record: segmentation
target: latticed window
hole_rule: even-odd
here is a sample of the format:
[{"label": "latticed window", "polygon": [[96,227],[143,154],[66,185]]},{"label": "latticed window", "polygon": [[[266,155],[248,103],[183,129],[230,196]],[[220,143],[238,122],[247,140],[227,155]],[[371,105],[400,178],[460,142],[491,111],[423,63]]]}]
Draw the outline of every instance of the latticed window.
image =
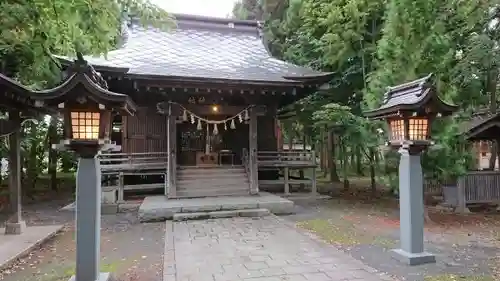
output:
[{"label": "latticed window", "polygon": [[404,140],[404,120],[391,120],[390,123],[391,139],[394,140]]},{"label": "latticed window", "polygon": [[98,139],[99,135],[99,127],[100,113],[96,112],[71,112],[71,119],[73,139]]},{"label": "latticed window", "polygon": [[409,139],[412,140],[426,140],[427,138],[428,124],[428,120],[423,118],[412,118],[410,119],[409,120]]}]

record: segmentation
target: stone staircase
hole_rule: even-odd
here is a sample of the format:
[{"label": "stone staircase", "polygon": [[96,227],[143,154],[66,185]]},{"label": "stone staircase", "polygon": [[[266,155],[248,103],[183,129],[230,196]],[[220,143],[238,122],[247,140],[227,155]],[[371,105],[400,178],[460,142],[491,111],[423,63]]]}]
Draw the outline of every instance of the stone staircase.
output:
[{"label": "stone staircase", "polygon": [[249,194],[249,180],[243,166],[208,166],[206,167],[179,167],[177,171],[177,197],[182,198],[206,197],[221,196],[240,196]]}]

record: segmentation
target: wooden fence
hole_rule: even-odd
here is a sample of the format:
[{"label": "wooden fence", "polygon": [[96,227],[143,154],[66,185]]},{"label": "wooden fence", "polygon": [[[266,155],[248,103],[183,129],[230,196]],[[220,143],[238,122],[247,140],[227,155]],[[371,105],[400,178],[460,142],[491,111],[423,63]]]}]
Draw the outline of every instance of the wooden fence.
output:
[{"label": "wooden fence", "polygon": [[466,175],[459,178],[455,187],[451,186],[447,186],[443,187],[443,192],[445,203],[455,208],[459,212],[468,212],[467,204],[500,204],[500,172],[496,171],[471,171]]}]

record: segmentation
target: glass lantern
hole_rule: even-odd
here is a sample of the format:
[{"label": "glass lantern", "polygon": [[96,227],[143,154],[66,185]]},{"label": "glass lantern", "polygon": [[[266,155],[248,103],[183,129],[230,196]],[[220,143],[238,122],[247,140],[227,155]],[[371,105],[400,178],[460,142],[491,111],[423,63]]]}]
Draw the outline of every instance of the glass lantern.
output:
[{"label": "glass lantern", "polygon": [[98,140],[99,138],[101,113],[99,112],[72,111],[71,112],[71,131],[72,133],[71,138],[74,140]]},{"label": "glass lantern", "polygon": [[427,141],[429,138],[429,119],[425,117],[420,116],[416,117],[400,117],[388,119],[388,121],[390,132],[390,142],[416,141]]}]

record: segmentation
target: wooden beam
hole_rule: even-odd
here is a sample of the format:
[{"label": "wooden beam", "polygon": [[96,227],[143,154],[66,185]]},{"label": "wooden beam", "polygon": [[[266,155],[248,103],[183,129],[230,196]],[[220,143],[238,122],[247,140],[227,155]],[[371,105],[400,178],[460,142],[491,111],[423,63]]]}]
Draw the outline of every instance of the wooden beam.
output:
[{"label": "wooden beam", "polygon": [[251,108],[249,114],[250,119],[249,130],[249,165],[250,187],[250,194],[258,194],[259,190],[258,183],[258,167],[257,152],[258,148],[257,137],[257,114],[256,108]]},{"label": "wooden beam", "polygon": [[17,128],[14,132],[9,135],[9,183],[10,217],[8,221],[5,225],[5,234],[21,234],[26,223],[22,220],[21,189],[21,164],[20,153],[21,133],[20,128],[21,124],[20,111],[9,111],[9,119]]},{"label": "wooden beam", "polygon": [[165,191],[166,195],[170,198],[175,198],[177,193],[175,174],[174,170],[176,170],[177,166],[174,162],[176,158],[175,152],[176,150],[175,144],[176,134],[176,122],[175,124],[176,119],[173,113],[173,108],[172,104],[168,104],[167,107],[167,139],[168,162],[167,177],[168,195],[166,189]]}]

